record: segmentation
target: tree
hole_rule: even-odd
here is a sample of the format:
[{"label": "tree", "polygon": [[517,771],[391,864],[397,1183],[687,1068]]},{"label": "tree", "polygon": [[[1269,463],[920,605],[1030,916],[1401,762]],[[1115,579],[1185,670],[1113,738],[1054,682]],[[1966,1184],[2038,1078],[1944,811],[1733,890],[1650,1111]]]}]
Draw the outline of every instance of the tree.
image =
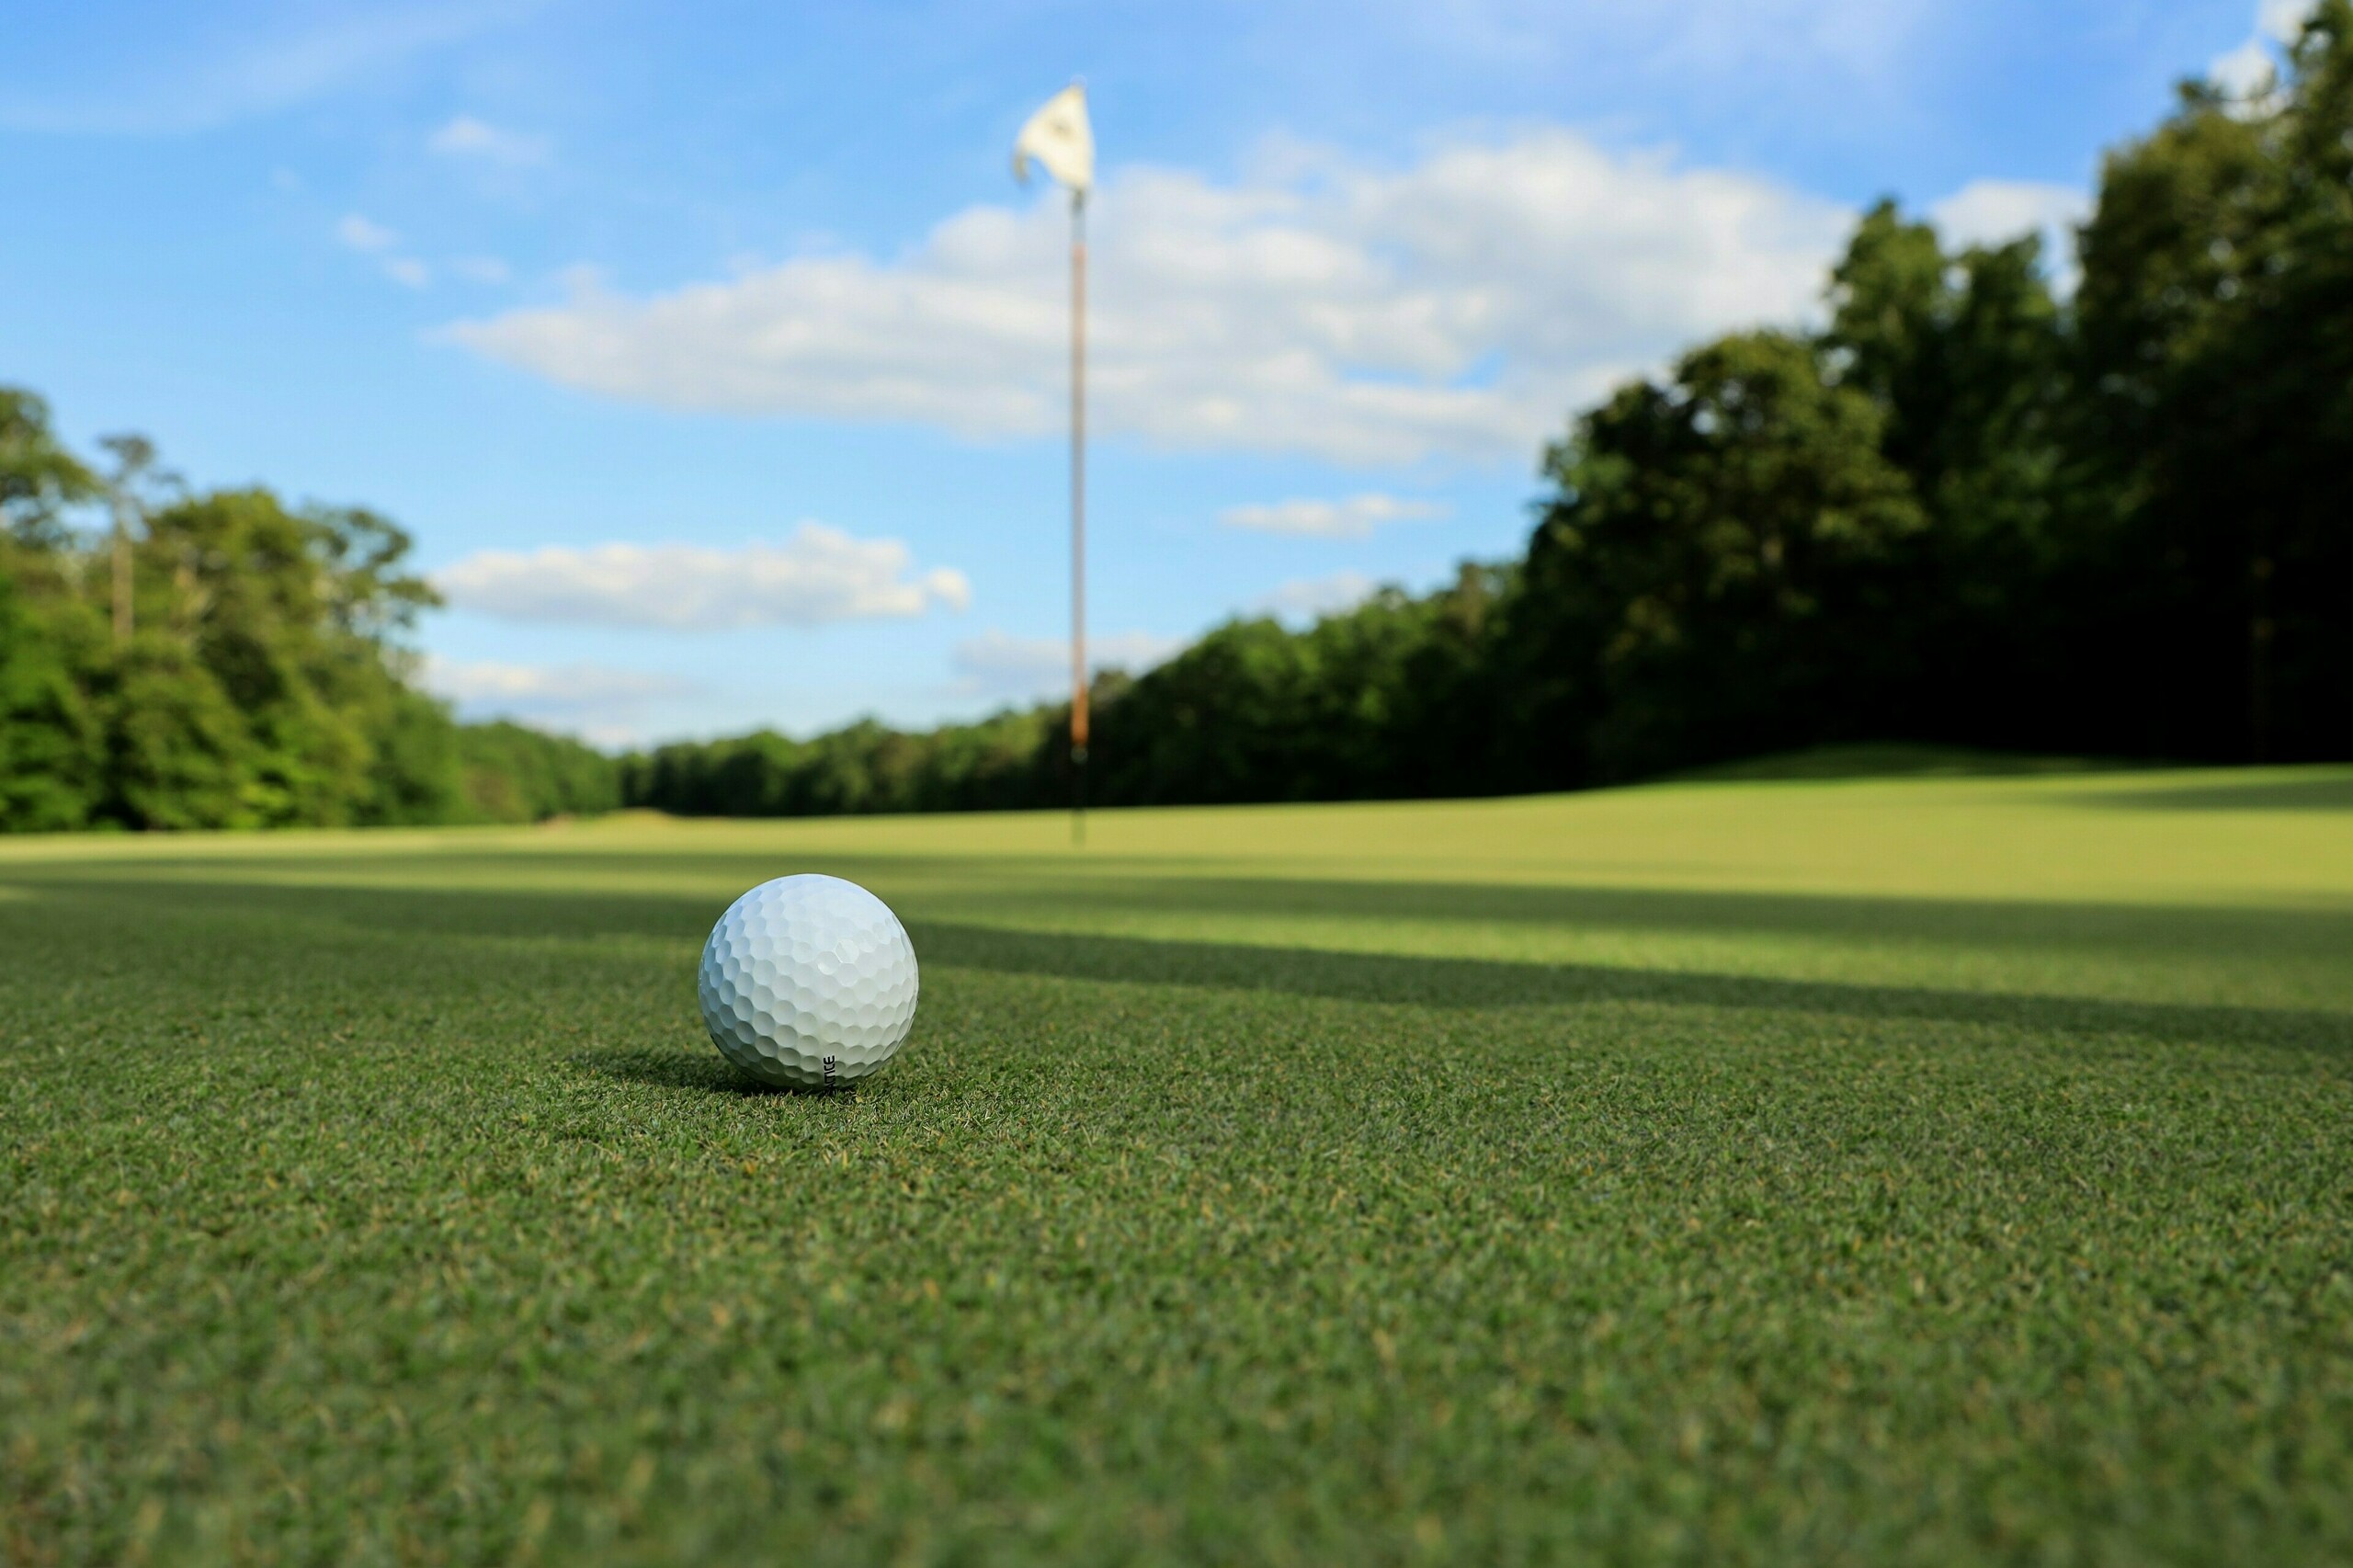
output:
[{"label": "tree", "polygon": [[542,821],[560,815],[610,812],[620,804],[620,774],[615,760],[577,741],[547,734],[509,722],[469,725],[459,732],[458,749],[462,764],[465,816],[483,822],[519,823]]},{"label": "tree", "polygon": [[97,494],[96,479],[55,437],[46,403],[29,392],[0,386],[0,831],[51,831],[84,826],[97,807],[101,763],[98,731],[79,676],[88,660],[90,626],[76,614],[77,571],[71,551],[70,510]]},{"label": "tree", "polygon": [[101,769],[100,739],[96,722],[59,645],[8,576],[0,574],[0,832],[58,831],[86,826],[97,803]]},{"label": "tree", "polygon": [[69,508],[91,498],[97,491],[97,479],[55,438],[47,404],[40,396],[22,389],[0,386],[0,520],[14,544],[28,549],[55,551],[71,540],[63,518]]},{"label": "tree", "polygon": [[1890,201],[1867,213],[1833,273],[1824,358],[1840,384],[1869,396],[1883,415],[1881,452],[1908,477],[1928,524],[1904,551],[1891,591],[1901,603],[1902,657],[1912,687],[1902,720],[1913,737],[1995,745],[2081,744],[2084,717],[2059,630],[2072,613],[2048,592],[2072,545],[2061,506],[2067,459],[2062,430],[2070,398],[2067,326],[2043,274],[2038,238],[1949,253],[1929,224],[1907,222]]},{"label": "tree", "polygon": [[288,508],[272,493],[257,488],[186,498],[153,513],[138,551],[142,563],[141,624],[199,665],[244,725],[249,744],[241,797],[245,813],[259,824],[344,824],[413,816],[420,801],[446,798],[452,787],[449,755],[430,756],[432,725],[413,706],[385,640],[433,599],[429,586],[399,570],[410,541],[396,527],[365,509]]},{"label": "tree", "polygon": [[44,403],[29,392],[0,387],[0,832],[112,824],[146,829],[318,824],[415,824],[607,810],[618,801],[618,766],[585,745],[509,726],[458,727],[444,704],[415,687],[416,661],[401,639],[436,596],[405,567],[409,536],[366,508],[290,507],[260,487],[193,494],[157,464],[153,444],[135,435],[105,438],[113,470],[102,482],[55,437]]},{"label": "tree", "polygon": [[1547,472],[1557,486],[1532,540],[1512,633],[1527,690],[1519,721],[1544,733],[1535,740],[1554,784],[1623,778],[1774,746],[1851,738],[1899,722],[1904,670],[1888,659],[1894,634],[1891,569],[1898,551],[1927,526],[1909,480],[1879,449],[1885,416],[1868,395],[1829,380],[1814,345],[1779,333],[1730,336],[1686,356],[1665,385],[1643,381],[1621,390],[1547,454]]},{"label": "tree", "polygon": [[254,827],[284,821],[281,799],[265,777],[264,763],[246,723],[220,683],[185,643],[165,633],[152,631],[137,635],[109,672],[102,694],[107,740],[108,817],[140,830]]},{"label": "tree", "polygon": [[100,437],[100,443],[116,460],[115,468],[103,483],[109,507],[111,525],[110,540],[111,619],[114,641],[119,646],[129,643],[134,630],[134,524],[145,516],[152,492],[177,488],[176,477],[155,470],[155,446],[146,437],[135,433]]},{"label": "tree", "polygon": [[2097,634],[2089,647],[2136,749],[2161,755],[2256,757],[2340,755],[2353,720],[2353,542],[2345,521],[2344,476],[2353,437],[2353,5],[2324,0],[2294,45],[2286,79],[2253,100],[2234,100],[2205,84],[2185,86],[2178,111],[2153,134],[2109,155],[2086,238],[2080,294],[2083,494],[2093,501],[2084,590],[2097,593]]}]

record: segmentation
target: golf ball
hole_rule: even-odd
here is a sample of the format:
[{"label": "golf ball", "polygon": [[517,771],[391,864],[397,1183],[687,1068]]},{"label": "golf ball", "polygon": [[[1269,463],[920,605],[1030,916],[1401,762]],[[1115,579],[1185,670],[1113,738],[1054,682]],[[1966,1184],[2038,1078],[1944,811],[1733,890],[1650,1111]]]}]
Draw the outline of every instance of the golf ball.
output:
[{"label": "golf ball", "polygon": [[704,1019],[717,1049],[734,1065],[765,1084],[824,1088],[869,1075],[889,1061],[908,1035],[918,998],[917,961],[906,932],[888,906],[861,886],[829,875],[801,874],[771,880],[744,893],[720,918],[705,945],[699,968],[698,993]]}]

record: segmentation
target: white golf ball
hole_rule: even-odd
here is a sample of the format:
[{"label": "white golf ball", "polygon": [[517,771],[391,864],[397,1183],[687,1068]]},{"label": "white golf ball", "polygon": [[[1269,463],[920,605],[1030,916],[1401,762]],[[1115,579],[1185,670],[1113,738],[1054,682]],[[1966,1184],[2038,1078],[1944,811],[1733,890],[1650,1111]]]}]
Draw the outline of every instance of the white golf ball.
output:
[{"label": "white golf ball", "polygon": [[895,1053],[910,1031],[919,992],[916,959],[906,933],[887,904],[854,882],[825,875],[801,874],[771,880],[743,894],[720,918],[705,945],[698,972],[698,993],[704,1019],[716,1047],[733,1064],[764,1084],[827,1088],[876,1072]]}]

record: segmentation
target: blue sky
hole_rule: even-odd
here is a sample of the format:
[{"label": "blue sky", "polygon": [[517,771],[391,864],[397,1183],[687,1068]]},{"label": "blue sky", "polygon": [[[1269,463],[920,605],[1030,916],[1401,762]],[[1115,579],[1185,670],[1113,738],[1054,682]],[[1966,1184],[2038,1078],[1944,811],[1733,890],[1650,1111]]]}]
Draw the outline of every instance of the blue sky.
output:
[{"label": "blue sky", "polygon": [[1066,625],[1060,204],[1011,180],[1010,142],[1027,114],[1074,74],[1086,79],[1097,139],[1091,626],[1114,659],[1149,659],[1234,612],[1305,613],[1388,580],[1417,586],[1523,541],[1540,444],[1586,401],[1708,333],[1802,314],[1855,209],[1886,193],[1974,238],[2064,222],[2090,187],[2102,148],[2154,122],[2184,74],[2247,73],[2295,13],[2285,0],[1743,0],[1314,5],[665,5],[614,0],[449,0],[423,4],[14,2],[0,85],[0,378],[42,391],[74,441],[135,427],[196,484],[266,482],[296,497],[369,504],[400,519],[452,602],[420,631],[434,681],[473,714],[506,712],[613,744],[775,724],[802,733],[870,711],[904,723],[978,713],[1051,688]]}]

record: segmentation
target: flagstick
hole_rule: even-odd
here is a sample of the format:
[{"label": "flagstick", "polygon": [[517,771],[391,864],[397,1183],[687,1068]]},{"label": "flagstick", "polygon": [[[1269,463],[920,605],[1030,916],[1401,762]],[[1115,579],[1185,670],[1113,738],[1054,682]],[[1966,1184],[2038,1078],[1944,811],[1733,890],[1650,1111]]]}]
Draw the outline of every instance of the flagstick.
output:
[{"label": "flagstick", "polygon": [[1079,847],[1085,845],[1086,779],[1089,734],[1088,691],[1086,675],[1085,592],[1085,400],[1084,395],[1086,263],[1084,216],[1085,190],[1072,190],[1072,452],[1071,466],[1072,549],[1073,699],[1071,720],[1071,754],[1073,764],[1073,841]]}]

